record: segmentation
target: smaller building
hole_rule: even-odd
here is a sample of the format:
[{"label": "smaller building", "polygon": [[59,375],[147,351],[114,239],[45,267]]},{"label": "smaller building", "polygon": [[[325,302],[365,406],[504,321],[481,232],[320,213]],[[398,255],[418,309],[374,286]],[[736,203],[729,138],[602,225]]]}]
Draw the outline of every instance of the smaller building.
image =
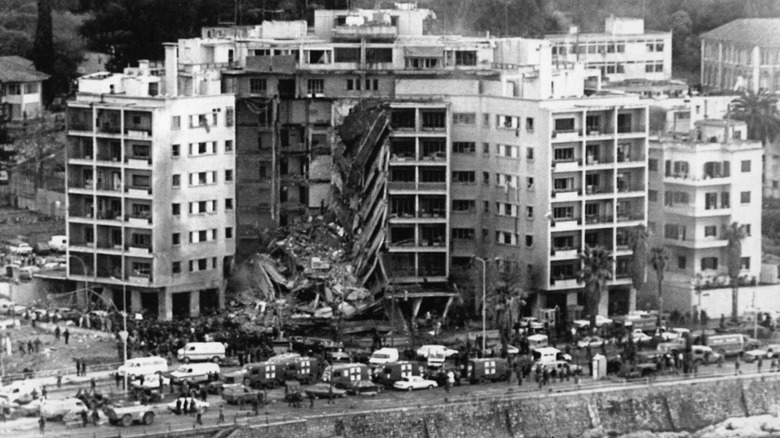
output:
[{"label": "smaller building", "polygon": [[[734,222],[740,225],[745,235],[742,244],[740,283],[744,285],[757,284],[761,273],[761,167],[763,151],[760,142],[747,141],[747,128],[744,122],[720,119],[699,121],[689,135],[664,137],[651,142],[648,167],[650,172],[648,198],[650,204],[648,223],[651,247],[662,245],[668,248],[671,255],[665,276],[664,288],[666,310],[690,311],[696,303],[691,300],[693,286],[729,288],[727,239],[724,231]],[[645,293],[655,295],[655,274],[650,268]]]},{"label": "smaller building", "polygon": [[17,121],[29,118],[41,117],[43,108],[42,89],[42,83],[49,78],[49,75],[36,70],[32,61],[18,56],[5,56],[0,58],[0,99],[1,111],[7,111],[10,115],[10,120]]},{"label": "smaller building", "polygon": [[752,18],[735,20],[706,33],[701,36],[701,83],[705,88],[713,90],[730,90],[745,89],[757,92],[761,89],[771,92],[780,91],[780,18]]},{"label": "smaller building", "polygon": [[553,63],[580,62],[585,63],[586,68],[601,70],[601,77],[610,82],[620,82],[628,80],[659,81],[670,81],[672,74],[672,32],[644,31],[644,20],[640,19],[619,17],[610,17],[605,20],[605,33],[580,33],[578,27],[572,27],[569,33],[545,35],[545,39],[552,43]]}]

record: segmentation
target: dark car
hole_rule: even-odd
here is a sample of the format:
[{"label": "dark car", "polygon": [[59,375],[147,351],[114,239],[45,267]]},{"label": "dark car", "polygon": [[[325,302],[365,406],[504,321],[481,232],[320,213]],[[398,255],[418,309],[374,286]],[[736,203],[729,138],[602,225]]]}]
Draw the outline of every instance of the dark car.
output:
[{"label": "dark car", "polygon": [[[305,391],[306,394],[312,394],[316,398],[328,398],[330,393],[331,387],[330,383],[318,383],[309,387]],[[346,390],[340,389],[334,386],[332,388],[333,397],[344,397],[346,394]]]},{"label": "dark car", "polygon": [[382,392],[384,386],[367,380],[357,380],[359,381],[354,381],[346,385],[346,390],[348,394],[353,395],[359,395],[372,396]]}]

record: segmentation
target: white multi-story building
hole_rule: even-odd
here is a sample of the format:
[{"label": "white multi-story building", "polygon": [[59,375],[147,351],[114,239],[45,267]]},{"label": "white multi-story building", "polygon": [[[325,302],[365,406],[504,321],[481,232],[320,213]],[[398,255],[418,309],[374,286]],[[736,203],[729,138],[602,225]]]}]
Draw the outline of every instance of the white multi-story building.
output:
[{"label": "white multi-story building", "polygon": [[230,266],[235,249],[235,99],[233,95],[221,93],[218,82],[204,80],[189,88],[166,87],[165,82],[147,62],[142,61],[139,68],[126,70],[124,74],[98,73],[80,78],[77,97],[68,103],[67,205],[68,279],[83,283],[120,309],[136,312],[145,311],[162,319],[199,315],[200,310],[221,308],[224,304],[225,266]]},{"label": "white multi-story building", "polygon": [[[746,123],[730,120],[712,119],[699,121],[688,136],[663,137],[651,143],[649,164],[650,182],[648,195],[649,209],[648,227],[651,234],[651,246],[662,245],[668,248],[671,256],[664,284],[667,310],[691,311],[691,297],[692,281],[699,275],[701,285],[728,285],[728,243],[723,231],[736,221],[746,234],[742,244],[742,283],[749,284],[757,282],[761,271],[761,168],[763,151],[760,143],[746,140]],[[655,274],[651,271],[648,276],[647,290],[655,290]]]},{"label": "white multi-story building", "polygon": [[[166,71],[179,71],[179,85],[198,82],[188,77],[207,71],[218,72],[226,89],[238,95],[238,226],[248,246],[260,227],[287,225],[330,201],[331,146],[336,140],[334,126],[360,99],[373,98],[387,101],[392,112],[387,200],[387,252],[384,266],[390,283],[437,285],[445,290],[450,275],[468,270],[475,256],[522,264],[534,308],[568,308],[570,317],[580,316],[586,301],[575,276],[580,267],[578,254],[585,245],[602,245],[614,254],[614,276],[597,312],[624,313],[634,307],[626,268],[631,255],[626,239],[629,228],[646,222],[648,109],[639,96],[605,92],[586,98],[584,86],[588,73],[582,62],[553,61],[552,42],[541,40],[424,35],[422,23],[430,12],[416,9],[390,9],[378,11],[316,11],[314,28],[307,30],[304,22],[265,22],[261,27],[204,28],[202,38],[182,40],[168,47]],[[670,66],[668,36],[643,35],[642,51],[652,42],[654,55],[645,57],[661,77]],[[636,51],[626,32],[616,28],[614,38],[604,41],[604,53]]]},{"label": "white multi-story building", "polygon": [[761,89],[771,93],[780,91],[780,18],[752,18],[735,20],[701,35],[701,83],[705,88],[713,90],[733,90],[742,89],[757,92]]},{"label": "white multi-story building", "polygon": [[605,33],[581,33],[574,26],[568,34],[548,34],[544,38],[552,43],[553,62],[575,62],[584,63],[587,69],[600,69],[601,76],[611,83],[618,83],[629,80],[660,81],[669,81],[672,75],[672,32],[644,31],[644,20],[634,18],[610,17],[605,20]]}]

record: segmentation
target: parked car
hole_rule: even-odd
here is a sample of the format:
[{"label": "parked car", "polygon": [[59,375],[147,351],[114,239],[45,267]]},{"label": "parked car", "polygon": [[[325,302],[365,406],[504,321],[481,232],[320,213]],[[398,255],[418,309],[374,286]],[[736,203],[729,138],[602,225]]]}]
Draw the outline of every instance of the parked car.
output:
[{"label": "parked car", "polygon": [[671,341],[671,340],[683,337],[685,333],[690,333],[690,330],[686,328],[679,328],[665,329],[661,328],[659,336],[662,340],[667,341]]},{"label": "parked car", "polygon": [[416,350],[416,355],[426,359],[432,354],[438,355],[442,355],[445,357],[449,357],[458,353],[458,350],[451,349],[446,347],[442,345],[424,345]]},{"label": "parked car", "polygon": [[306,388],[305,393],[314,395],[315,398],[328,398],[332,387],[332,391],[333,397],[344,397],[348,391],[338,388],[334,385],[332,386],[328,383],[318,383],[313,385]]},{"label": "parked car", "polygon": [[[596,315],[596,327],[600,328],[605,325],[610,325],[614,322],[612,319],[605,317],[601,315]],[[590,319],[579,319],[581,320],[576,320],[571,323],[577,328],[580,329],[588,328],[590,325]]]},{"label": "parked car", "polygon": [[706,365],[718,362],[722,356],[718,353],[713,351],[711,347],[702,345],[693,345],[691,349],[694,361],[701,365]]},{"label": "parked car", "polygon": [[159,373],[155,374],[143,375],[143,380],[141,380],[140,376],[135,376],[134,380],[130,383],[131,387],[135,388],[148,389],[156,389],[160,387],[160,379],[162,379],[164,386],[170,386],[170,379],[161,375]]},{"label": "parked car", "polygon": [[375,395],[379,393],[383,390],[384,386],[373,382],[368,380],[358,380],[350,383],[346,385],[346,390],[348,394],[353,395],[358,395],[371,396]]},{"label": "parked car", "polygon": [[646,343],[652,341],[653,338],[645,333],[640,329],[633,329],[631,333],[624,338],[624,342],[628,341],[628,336],[630,336],[633,343],[640,343],[638,342]]},{"label": "parked car", "polygon": [[252,389],[240,384],[230,384],[222,386],[222,398],[229,404],[248,404],[258,399],[258,394],[262,394],[261,391]]},{"label": "parked car", "polygon": [[14,239],[15,240],[9,241],[8,250],[11,254],[20,255],[28,255],[32,253],[33,249],[31,245],[25,242]]},{"label": "parked car", "polygon": [[426,379],[420,376],[405,376],[400,380],[394,383],[393,388],[400,390],[404,390],[411,391],[415,389],[432,389],[438,386],[438,385],[435,381]]},{"label": "parked car", "polygon": [[537,318],[533,317],[522,317],[519,322],[520,327],[533,330],[539,330],[544,328],[544,324]]},{"label": "parked car", "polygon": [[[129,427],[135,422],[141,423],[145,425],[151,425],[154,421],[155,414],[151,405],[132,405],[128,406],[118,407],[113,406],[104,408],[104,412],[108,418],[110,424],[115,425],[119,424],[124,427]],[[175,407],[175,400],[174,402],[174,409]]]},{"label": "parked car", "polygon": [[205,402],[192,397],[180,397],[167,405],[168,409],[175,414],[178,415],[182,413],[182,408],[180,407],[177,408],[177,402],[180,402],[180,406],[186,401],[188,405],[192,406],[193,402],[196,409],[201,409],[207,410],[209,406],[210,406],[208,402]]},{"label": "parked car", "polygon": [[581,338],[577,343],[578,348],[588,348],[586,347],[595,348],[600,348],[601,346],[606,344],[606,342],[603,338],[596,336],[592,336],[588,337]]}]

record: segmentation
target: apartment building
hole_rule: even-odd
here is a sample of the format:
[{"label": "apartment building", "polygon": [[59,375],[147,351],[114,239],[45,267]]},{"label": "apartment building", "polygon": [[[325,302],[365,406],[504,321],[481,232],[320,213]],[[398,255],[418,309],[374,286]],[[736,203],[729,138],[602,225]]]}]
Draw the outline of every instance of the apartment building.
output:
[{"label": "apartment building", "polygon": [[780,91],[780,18],[751,18],[735,20],[701,35],[701,82],[704,87],[711,90],[750,90],[757,92],[762,89],[770,93]]},{"label": "apartment building", "polygon": [[36,70],[32,61],[18,56],[0,56],[0,117],[5,111],[9,120],[20,121],[29,118],[41,117],[43,110],[42,87],[44,81],[48,79],[49,75]]},{"label": "apartment building", "polygon": [[637,88],[637,81],[646,82],[651,92],[657,87],[657,82],[668,82],[664,89],[668,88],[672,73],[672,32],[646,31],[644,27],[644,20],[640,19],[610,16],[605,21],[605,31],[601,33],[580,33],[575,26],[566,34],[548,34],[544,38],[552,43],[553,63],[562,62],[583,62],[588,69],[597,69],[611,86],[626,86],[630,88]]},{"label": "apartment building", "polygon": [[603,314],[633,309],[633,297],[629,295],[627,229],[646,222],[647,152],[648,109],[638,96],[602,91],[585,98],[584,83],[589,73],[581,62],[553,61],[552,44],[544,40],[477,38],[425,34],[423,22],[431,13],[420,8],[316,12],[314,28],[307,30],[305,22],[265,22],[261,27],[203,28],[202,38],[183,40],[167,47],[166,70],[178,70],[180,83],[189,71],[214,71],[220,73],[223,89],[237,95],[237,222],[240,251],[252,252],[263,228],[291,225],[321,211],[332,200],[333,150],[339,146],[335,130],[356,103],[373,98],[388,102],[391,112],[390,153],[386,200],[388,206],[385,266],[389,282],[408,292],[421,283],[451,294],[447,281],[453,272],[471,269],[473,256],[499,258],[501,267],[520,262],[535,309],[559,306],[578,318],[585,302],[574,274],[580,269],[577,255],[584,245],[603,245],[614,253],[615,277],[598,311]]},{"label": "apartment building", "polygon": [[220,91],[220,81],[201,80],[174,86],[176,70],[168,70],[172,75],[166,80],[161,69],[143,61],[138,68],[125,70],[124,74],[98,73],[81,77],[76,98],[67,104],[67,191],[68,279],[81,283],[121,309],[149,314],[160,319],[195,316],[202,310],[215,309],[224,306],[225,267],[231,264],[236,241],[235,97]]},{"label": "apartment building", "polygon": [[[648,200],[650,208],[648,222],[652,246],[661,245],[668,247],[671,256],[664,284],[667,310],[691,311],[691,296],[692,282],[698,277],[700,286],[728,286],[728,242],[723,231],[736,221],[746,234],[742,242],[741,281],[743,285],[756,283],[761,271],[761,182],[763,149],[760,142],[748,141],[746,123],[725,119],[710,119],[696,122],[695,128],[686,136],[665,136],[651,142],[648,166],[650,177]],[[650,271],[647,285],[648,293],[655,293],[654,273]]]}]

